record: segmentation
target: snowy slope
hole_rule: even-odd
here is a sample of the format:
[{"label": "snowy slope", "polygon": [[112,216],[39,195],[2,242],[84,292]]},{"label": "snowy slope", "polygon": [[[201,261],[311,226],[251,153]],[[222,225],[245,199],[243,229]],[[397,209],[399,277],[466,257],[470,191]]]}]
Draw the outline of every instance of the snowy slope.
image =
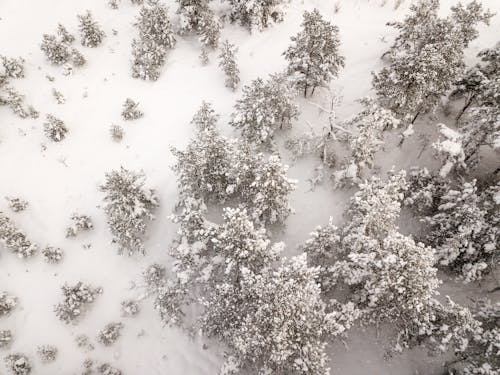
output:
[{"label": "snowy slope", "polygon": [[[179,38],[176,48],[170,52],[158,82],[146,82],[130,77],[131,41],[136,32],[132,24],[139,8],[124,0],[118,10],[110,9],[104,0],[69,1],[65,0],[0,0],[0,54],[26,58],[27,76],[14,85],[41,114],[39,120],[19,119],[4,107],[0,107],[0,210],[9,212],[4,196],[18,196],[31,202],[26,212],[8,214],[41,248],[49,244],[64,249],[66,257],[61,265],[47,265],[40,256],[25,261],[0,248],[0,288],[19,297],[19,306],[13,314],[0,320],[0,330],[10,328],[16,337],[11,350],[28,354],[33,361],[35,374],[76,374],[82,372],[82,362],[87,357],[112,363],[126,374],[215,374],[221,362],[221,349],[212,343],[204,350],[202,340],[191,340],[186,332],[162,326],[150,300],[141,301],[142,311],[137,318],[120,318],[120,302],[127,298],[143,296],[139,273],[152,262],[168,263],[167,249],[177,228],[168,220],[177,196],[175,176],[169,167],[174,163],[169,147],[184,147],[193,131],[189,122],[202,100],[210,101],[221,115],[220,125],[229,136],[234,133],[226,124],[239,91],[233,93],[225,87],[213,52],[208,66],[202,68],[198,59],[200,47],[195,37]],[[286,63],[281,55],[300,26],[303,10],[316,7],[339,27],[346,67],[331,87],[344,98],[336,110],[340,120],[352,116],[360,106],[354,100],[370,94],[371,72],[381,67],[380,55],[389,47],[395,32],[384,23],[402,18],[408,7],[408,0],[395,11],[391,0],[340,0],[341,10],[335,15],[333,0],[292,0],[285,21],[261,33],[251,34],[236,25],[226,25],[222,35],[239,46],[238,59],[243,85],[258,77],[282,70]],[[145,171],[148,185],[158,192],[161,205],[148,233],[146,257],[118,256],[106,226],[98,185],[103,182],[105,173],[120,166]],[[439,359],[428,360],[420,351],[407,353],[390,361],[383,361],[383,336],[377,339],[374,332],[353,331],[348,350],[339,342],[332,346],[332,373],[348,375],[367,374],[432,374],[439,369]],[[301,181],[291,200],[297,214],[288,219],[286,232],[276,234],[286,242],[291,254],[315,226],[326,222],[331,215],[339,223],[349,191],[333,191],[325,186],[310,192],[307,180],[314,162],[305,160],[291,167],[290,176]],[[63,76],[61,68],[49,65],[39,48],[42,34],[54,32],[59,21],[77,35],[77,14],[90,9],[107,34],[103,45],[94,49],[80,47],[89,63],[69,77]],[[62,299],[60,287],[64,282],[73,283],[81,279],[105,290],[78,325],[65,325],[56,318],[52,307]],[[84,332],[92,338],[108,323],[117,320],[124,322],[123,338],[109,348],[96,343],[94,352],[83,352],[74,342],[75,336]],[[415,158],[420,149],[407,146],[379,156],[377,161],[383,171],[394,165],[402,169],[420,162]],[[472,62],[480,49],[494,45],[500,34],[500,16],[495,16],[490,27],[480,27],[480,37],[472,43],[467,53],[467,61]],[[68,138],[59,144],[49,143],[43,134],[42,123],[48,112],[65,121],[69,129]],[[64,231],[74,210],[92,216],[96,229],[75,239],[65,239]],[[307,120],[319,130],[326,120],[310,102],[299,99],[302,115],[291,133],[299,133],[307,128]],[[122,102],[128,97],[138,101],[145,115],[141,120],[124,123],[120,115]],[[42,344],[56,344],[60,351],[59,359],[51,365],[40,364],[36,355],[36,347]],[[122,125],[126,131],[122,143],[114,143],[108,134],[111,124]],[[483,0],[483,5],[500,14],[500,0]],[[66,104],[57,104],[51,93],[54,87],[66,96]],[[442,0],[442,8],[446,10],[457,1]],[[170,0],[172,20],[176,20],[174,0]],[[310,100],[323,104],[319,93]],[[48,82],[46,75],[55,76],[55,82]]]}]

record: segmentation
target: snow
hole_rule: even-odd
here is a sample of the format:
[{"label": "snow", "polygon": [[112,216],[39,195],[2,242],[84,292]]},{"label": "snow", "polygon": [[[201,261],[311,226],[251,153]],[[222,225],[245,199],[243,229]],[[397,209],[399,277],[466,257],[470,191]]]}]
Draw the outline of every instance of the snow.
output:
[{"label": "snow", "polygon": [[[0,318],[0,330],[11,329],[15,335],[10,351],[0,351],[0,373],[4,373],[3,357],[12,352],[25,353],[31,360],[35,374],[47,375],[80,373],[85,357],[110,363],[127,374],[216,374],[223,360],[220,344],[191,337],[180,329],[163,327],[150,299],[144,298],[145,291],[140,274],[151,263],[172,264],[167,252],[177,228],[168,218],[176,202],[177,190],[170,147],[184,148],[194,131],[189,122],[203,100],[211,102],[220,117],[219,124],[226,135],[236,134],[228,125],[233,105],[241,93],[241,87],[256,78],[283,70],[285,61],[281,54],[290,44],[289,38],[298,31],[303,11],[318,7],[323,15],[339,27],[342,53],[346,56],[346,66],[331,86],[343,98],[334,111],[338,119],[348,119],[360,109],[357,99],[371,94],[371,72],[379,70],[383,63],[380,57],[390,44],[395,32],[385,22],[403,18],[410,2],[406,1],[395,11],[393,1],[373,0],[340,0],[340,12],[334,14],[335,1],[315,0],[291,0],[284,21],[262,32],[250,32],[236,25],[225,25],[222,35],[238,46],[237,61],[239,65],[241,82],[235,93],[224,86],[224,73],[217,67],[216,52],[209,52],[210,62],[206,67],[199,64],[200,45],[196,37],[178,37],[176,47],[170,51],[158,82],[146,82],[131,78],[131,40],[137,35],[132,23],[139,8],[123,0],[118,10],[110,9],[104,0],[71,1],[55,0],[1,0],[0,5],[0,54],[12,57],[22,56],[26,61],[26,78],[14,81],[14,85],[41,114],[39,119],[18,119],[8,108],[0,107],[0,208],[41,248],[48,245],[64,249],[64,259],[60,265],[46,264],[40,255],[23,261],[0,246],[0,289],[18,297],[18,306],[9,316]],[[156,189],[160,203],[155,220],[150,224],[146,243],[147,255],[119,256],[111,240],[103,210],[103,194],[98,191],[106,173],[121,166],[146,173],[146,186]],[[419,350],[407,352],[389,361],[383,359],[384,340],[371,330],[355,329],[349,333],[348,350],[338,341],[330,349],[332,374],[410,375],[416,373],[439,374],[442,359],[429,359]],[[346,201],[352,192],[320,186],[311,192],[308,181],[316,162],[307,158],[291,165],[289,176],[300,181],[290,201],[296,213],[289,218],[285,231],[275,233],[276,238],[285,242],[290,255],[316,226],[326,224],[331,216],[335,224],[341,222]],[[88,8],[107,34],[102,45],[96,48],[77,47],[87,59],[87,65],[65,77],[63,68],[49,65],[39,47],[43,33],[53,33],[59,21],[77,36],[77,14],[82,14]],[[102,287],[103,292],[77,325],[65,325],[57,319],[52,307],[62,301],[61,286],[66,282],[73,284],[80,280]],[[433,165],[429,149],[419,161],[420,145],[408,139],[402,148],[395,147],[379,154],[375,162],[384,172],[392,167],[405,168],[415,164]],[[308,100],[298,98],[301,116],[287,136],[307,131],[309,121],[318,132],[328,121]],[[467,53],[467,62],[472,64],[478,51],[495,43],[500,33],[500,22],[497,14],[489,27],[480,27],[480,37],[472,43]],[[43,133],[44,116],[50,113],[64,121],[69,130],[65,139],[58,143],[50,142]],[[92,216],[95,229],[72,238],[64,238],[73,211]],[[122,335],[114,345],[106,347],[96,342],[98,331],[111,321],[123,321]],[[121,117],[122,105],[128,96],[138,101],[145,117],[125,123]],[[57,345],[59,352],[56,362],[42,365],[36,354],[37,345]],[[139,298],[142,311],[134,318],[121,318],[120,302],[131,298]],[[28,201],[30,205],[22,212],[13,214],[3,196],[16,196]],[[86,333],[95,345],[95,351],[87,352],[76,346],[75,337]],[[123,125],[125,133],[122,143],[114,142],[108,133],[111,124]],[[483,5],[500,14],[499,0],[483,0]],[[60,91],[67,101],[59,105],[51,93],[53,89]],[[175,1],[169,0],[170,15],[178,27]],[[310,100],[324,106],[325,93],[320,91]],[[447,9],[458,1],[442,0],[442,8]],[[447,147],[456,153],[456,146],[450,141]],[[435,125],[421,132],[435,133]],[[282,150],[284,160],[291,164],[289,156]],[[46,75],[55,76],[55,82],[48,82]],[[423,119],[414,124],[418,133]]]}]

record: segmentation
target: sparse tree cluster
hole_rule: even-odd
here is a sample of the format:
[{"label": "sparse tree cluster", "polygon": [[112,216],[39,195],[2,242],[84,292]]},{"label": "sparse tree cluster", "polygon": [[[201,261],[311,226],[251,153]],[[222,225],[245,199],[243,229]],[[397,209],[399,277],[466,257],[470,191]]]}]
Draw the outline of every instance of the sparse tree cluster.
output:
[{"label": "sparse tree cluster", "polygon": [[127,252],[130,256],[135,253],[145,253],[145,248],[143,240],[143,236],[146,232],[147,222],[154,219],[153,211],[159,204],[155,191],[144,186],[145,175],[133,172],[121,167],[120,169],[106,174],[106,181],[99,189],[106,194],[104,200],[106,203],[104,209],[107,215],[107,221],[111,232],[113,236],[113,242],[119,246],[119,253]]},{"label": "sparse tree cluster", "polygon": [[77,213],[73,213],[70,218],[71,222],[70,226],[66,227],[66,238],[75,237],[82,232],[89,231],[94,228],[92,220],[90,216]]},{"label": "sparse tree cluster", "polygon": [[55,34],[44,34],[40,48],[44,53],[46,57],[52,64],[59,65],[70,63],[75,67],[79,67],[84,65],[86,61],[84,57],[76,48],[72,47],[73,42],[75,41],[75,37],[67,31],[67,30],[62,24],[58,24],[57,33]]},{"label": "sparse tree cluster", "polygon": [[312,95],[317,87],[327,87],[333,78],[337,77],[340,69],[344,67],[345,59],[339,52],[340,43],[338,33],[338,28],[325,20],[316,8],[311,12],[305,11],[303,17],[302,30],[295,36],[291,38],[293,43],[284,53],[285,58],[288,62],[287,72],[294,77],[297,87],[304,91],[304,97],[306,97],[310,91]]},{"label": "sparse tree cluster", "polygon": [[132,70],[132,77],[154,81],[158,79],[160,75],[160,70],[166,60],[167,51],[175,46],[176,42],[168,15],[168,8],[162,3],[158,1],[154,1],[144,5],[141,8],[135,25],[139,33],[139,38],[132,40],[132,53],[133,57]]},{"label": "sparse tree cluster", "polygon": [[258,144],[265,143],[269,143],[272,139],[275,130],[290,127],[292,121],[298,117],[299,112],[297,104],[295,102],[295,93],[290,82],[286,76],[279,74],[271,75],[267,81],[258,78],[249,85],[243,87],[243,96],[235,104],[235,111],[232,116],[232,120],[230,124],[236,128],[241,129],[241,135],[246,141]]}]

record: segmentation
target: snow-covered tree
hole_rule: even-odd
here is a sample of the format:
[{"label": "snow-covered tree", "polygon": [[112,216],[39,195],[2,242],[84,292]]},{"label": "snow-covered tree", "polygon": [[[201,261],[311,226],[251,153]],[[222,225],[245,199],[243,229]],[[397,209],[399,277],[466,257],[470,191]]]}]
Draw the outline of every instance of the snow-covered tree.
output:
[{"label": "snow-covered tree", "polygon": [[9,217],[7,217],[4,213],[0,212],[0,242],[8,249],[21,258],[25,258],[33,256],[37,250],[37,245],[31,242],[24,233],[20,230],[16,226]]},{"label": "snow-covered tree", "polygon": [[106,174],[106,180],[104,184],[100,186],[100,190],[105,193],[104,201],[106,202],[104,209],[107,215],[107,221],[111,232],[113,236],[113,242],[119,245],[119,253],[127,252],[130,256],[136,252],[144,254],[145,250],[143,239],[147,226],[147,222],[154,219],[153,211],[159,204],[155,191],[144,186],[145,175],[141,173],[136,173],[121,167],[120,170],[116,170]]},{"label": "snow-covered tree", "polygon": [[120,142],[123,139],[125,132],[122,126],[116,125],[115,124],[111,126],[109,130],[112,140],[116,142]]},{"label": "snow-covered tree", "polygon": [[81,44],[86,47],[90,47],[94,48],[100,45],[105,37],[105,33],[101,29],[97,22],[94,20],[90,11],[86,11],[86,13],[78,16],[79,24],[79,28],[81,36]]},{"label": "snow-covered tree", "polygon": [[270,26],[271,22],[279,22],[283,20],[285,12],[284,11],[284,0],[229,0],[229,4],[231,5],[231,9],[230,18],[232,22],[238,21],[243,26],[245,26],[251,30],[261,30]]},{"label": "snow-covered tree", "polygon": [[59,39],[54,35],[48,34],[44,34],[42,38],[42,42],[40,48],[45,54],[48,60],[52,63],[57,65],[61,65],[69,61],[70,56],[70,52],[68,47],[68,43],[63,41]]},{"label": "snow-covered tree", "polygon": [[44,124],[44,132],[47,137],[51,140],[55,142],[59,142],[63,140],[66,136],[69,130],[68,129],[63,121],[48,113],[46,117],[46,121]]},{"label": "snow-covered tree", "polygon": [[[476,181],[464,182],[458,189],[451,189],[442,195],[435,214],[424,219],[429,225],[429,229],[426,233],[425,238],[428,243],[436,248],[436,253],[438,264],[448,268],[462,277],[467,282],[481,278],[484,273],[491,271],[491,267],[495,266],[499,259],[500,231],[498,227],[498,222],[489,222],[493,217],[487,214],[487,209],[481,201],[481,197],[477,190]],[[498,204],[493,201],[487,201],[487,208],[498,209]],[[484,197],[488,199],[489,195]]]},{"label": "snow-covered tree", "polygon": [[488,24],[492,14],[484,10],[478,2],[474,0],[465,7],[460,5],[451,8],[451,16],[444,18],[439,17],[439,0],[419,0],[416,4],[410,5],[410,14],[401,22],[393,22],[389,24],[397,29],[399,33],[391,49],[387,52],[389,64],[373,77],[373,85],[381,102],[386,106],[411,123],[415,121],[419,114],[431,111],[438,105],[440,98],[450,90],[452,85],[462,73],[464,67],[463,52],[470,42],[477,37],[477,23],[482,22]]},{"label": "snow-covered tree", "polygon": [[19,212],[23,211],[28,207],[29,203],[29,202],[25,200],[18,197],[6,197],[6,199],[8,203],[9,208],[14,212]]},{"label": "snow-covered tree", "polygon": [[219,58],[219,65],[222,69],[226,77],[225,82],[225,86],[233,90],[235,90],[238,85],[240,81],[239,74],[239,70],[236,62],[235,55],[238,50],[235,45],[231,43],[226,39],[222,44],[218,58]]},{"label": "snow-covered tree", "polygon": [[14,339],[14,337],[11,330],[0,330],[0,349],[6,349],[10,348]]},{"label": "snow-covered tree", "polygon": [[123,119],[126,120],[136,120],[144,116],[144,113],[137,107],[140,105],[130,98],[127,98],[124,103],[123,105],[123,109],[121,114]]},{"label": "snow-covered tree", "polygon": [[285,220],[293,211],[288,201],[288,197],[295,188],[296,181],[289,179],[286,174],[288,167],[283,165],[279,157],[274,154],[256,170],[253,182],[248,186],[242,186],[242,197],[255,219],[266,224],[283,223]]},{"label": "snow-covered tree", "polygon": [[11,295],[6,292],[0,292],[0,317],[6,316],[7,315],[11,313],[17,305],[17,299],[15,296]]},{"label": "snow-covered tree", "polygon": [[31,362],[27,356],[21,353],[12,353],[5,357],[4,360],[6,367],[10,372],[11,374],[16,375],[27,375],[31,374],[32,368]]},{"label": "snow-covered tree", "polygon": [[439,204],[440,197],[449,189],[449,184],[445,179],[438,175],[430,172],[427,168],[412,168],[408,174],[407,180],[408,184],[408,188],[405,193],[405,197],[403,204],[414,212],[418,213],[420,215],[426,215],[431,213],[435,213]]},{"label": "snow-covered tree", "polygon": [[64,252],[60,248],[49,246],[48,246],[43,249],[42,250],[42,255],[45,261],[48,263],[56,264],[62,261],[64,254]]},{"label": "snow-covered tree", "polygon": [[305,255],[301,255],[281,264],[277,269],[265,268],[260,274],[243,267],[241,277],[237,283],[224,282],[217,285],[214,292],[205,302],[205,311],[202,321],[203,333],[209,337],[219,338],[227,345],[228,350],[221,374],[235,374],[247,371],[254,373],[305,374],[328,375],[327,360],[325,351],[327,338],[339,335],[349,329],[357,314],[352,304],[340,305],[331,311],[322,300],[320,288],[317,282],[318,269],[309,267]]},{"label": "snow-covered tree", "polygon": [[102,293],[102,288],[98,287],[96,288],[89,284],[88,285],[80,281],[71,286],[67,284],[63,285],[62,288],[64,301],[55,306],[54,310],[58,318],[65,323],[68,324],[75,321],[81,317],[89,306],[94,302],[98,295]]},{"label": "snow-covered tree", "polygon": [[101,330],[99,332],[97,336],[97,341],[102,344],[106,346],[110,346],[114,344],[118,339],[121,335],[121,332],[124,326],[122,322],[113,322],[108,324]]},{"label": "snow-covered tree", "polygon": [[198,131],[202,131],[208,129],[215,128],[218,120],[219,116],[212,107],[211,103],[203,101],[200,107],[193,117],[191,123],[196,127]]},{"label": "snow-covered tree", "polygon": [[132,66],[132,77],[146,80],[158,80],[161,68],[165,63],[167,51],[175,46],[176,42],[168,15],[168,8],[162,3],[158,1],[153,1],[141,7],[137,20],[135,25],[139,32],[139,38],[132,41],[132,54],[134,58]]},{"label": "snow-covered tree", "polygon": [[269,143],[272,139],[275,128],[290,127],[292,120],[297,118],[299,113],[298,107],[295,101],[295,93],[288,79],[284,75],[276,74],[271,76],[265,83],[260,77],[250,83],[252,84],[243,87],[243,96],[235,103],[235,111],[232,116],[231,125],[241,130],[242,135],[245,140],[259,144],[262,143]]},{"label": "snow-covered tree", "polygon": [[121,302],[121,312],[122,316],[127,317],[134,317],[138,315],[140,311],[140,306],[137,300],[129,299]]},{"label": "snow-covered tree", "polygon": [[291,38],[293,44],[283,53],[289,64],[287,70],[288,74],[293,75],[299,88],[303,90],[306,97],[310,88],[312,93],[314,93],[315,88],[329,86],[332,79],[338,76],[340,68],[344,67],[344,58],[339,51],[340,43],[338,33],[338,28],[325,20],[316,8],[311,12],[305,11],[303,16],[302,29],[296,36]]},{"label": "snow-covered tree", "polygon": [[181,30],[184,34],[192,31],[197,33],[200,37],[200,39],[205,46],[215,48],[218,44],[220,36],[220,24],[216,18],[215,14],[209,6],[209,0],[177,0],[179,5],[178,12],[180,16]]},{"label": "snow-covered tree", "polygon": [[67,30],[65,26],[60,23],[59,23],[57,27],[57,33],[59,36],[61,41],[64,43],[70,44],[74,42],[75,41],[75,37],[70,33]]}]

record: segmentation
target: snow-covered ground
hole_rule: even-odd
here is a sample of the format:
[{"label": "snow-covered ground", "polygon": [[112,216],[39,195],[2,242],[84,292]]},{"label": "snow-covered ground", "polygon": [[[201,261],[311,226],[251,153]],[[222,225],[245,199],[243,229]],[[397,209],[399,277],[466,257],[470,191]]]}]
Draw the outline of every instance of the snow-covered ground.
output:
[{"label": "snow-covered ground", "polygon": [[[26,77],[13,84],[42,115],[37,119],[19,119],[5,107],[0,107],[0,207],[41,247],[48,245],[61,247],[66,254],[61,265],[46,264],[40,256],[23,260],[0,248],[0,288],[19,297],[19,305],[14,313],[0,319],[0,330],[10,328],[16,337],[10,351],[25,353],[33,360],[35,374],[81,374],[84,358],[90,358],[111,363],[127,374],[216,374],[222,360],[222,351],[215,342],[205,347],[200,339],[193,340],[182,330],[162,326],[150,300],[142,300],[140,314],[135,318],[120,317],[120,301],[144,296],[140,273],[153,262],[169,264],[167,250],[177,228],[168,218],[177,199],[176,179],[171,167],[174,161],[169,147],[184,147],[194,132],[188,122],[203,100],[210,101],[221,116],[219,124],[227,135],[236,135],[227,123],[242,86],[254,79],[282,70],[286,65],[282,54],[299,28],[303,11],[317,7],[325,17],[339,27],[346,66],[331,87],[343,97],[335,112],[340,120],[350,117],[360,108],[355,99],[371,94],[371,73],[382,66],[381,55],[390,45],[395,32],[385,22],[402,19],[411,1],[405,1],[396,11],[392,0],[291,0],[285,20],[264,31],[251,34],[240,26],[226,24],[222,36],[239,46],[237,57],[241,75],[241,86],[234,93],[225,87],[223,73],[218,67],[215,52],[211,52],[209,65],[201,66],[199,60],[200,45],[195,37],[178,37],[176,48],[170,51],[158,82],[147,82],[131,78],[131,39],[137,35],[133,23],[139,8],[124,0],[118,10],[111,9],[104,0],[69,1],[61,0],[0,0],[0,54],[13,57],[22,56],[26,61]],[[103,182],[105,173],[121,166],[146,172],[148,186],[155,188],[161,201],[155,220],[150,226],[146,243],[147,255],[120,256],[111,242],[98,186]],[[384,338],[371,331],[353,330],[346,345],[335,343],[330,350],[332,373],[346,375],[369,374],[438,374],[442,359],[429,359],[420,351],[411,351],[388,361],[383,359]],[[332,217],[339,223],[350,191],[333,191],[326,184],[310,192],[308,181],[314,161],[302,160],[291,166],[289,176],[300,181],[291,201],[296,213],[288,219],[285,231],[275,235],[286,242],[289,254],[293,254],[312,229]],[[39,47],[43,33],[54,33],[58,21],[77,35],[77,16],[88,8],[107,34],[103,44],[97,48],[80,48],[89,64],[64,77],[61,67],[49,65]],[[66,325],[57,319],[52,307],[62,299],[61,285],[81,280],[102,287],[104,292],[77,325]],[[392,167],[405,168],[417,164],[433,164],[429,156],[416,159],[421,147],[417,143],[378,154],[376,164],[384,171]],[[121,321],[125,324],[122,337],[110,348],[95,342],[95,350],[86,352],[76,346],[75,337],[84,332],[94,341],[98,331],[111,321]],[[297,134],[308,129],[307,121],[320,130],[327,120],[309,100],[324,105],[325,92],[321,92],[307,100],[299,99],[301,114],[290,133]],[[496,43],[500,34],[500,18],[497,14],[489,27],[480,26],[480,37],[467,49],[467,62],[472,64],[478,51]],[[48,142],[43,133],[43,121],[48,112],[62,119],[70,129],[67,138],[61,143]],[[65,229],[74,211],[92,216],[96,229],[75,238],[65,238]],[[121,117],[121,107],[127,96],[138,101],[146,116],[136,121],[124,122]],[[60,349],[58,360],[51,364],[40,364],[35,349],[41,344],[54,344]],[[4,196],[17,196],[29,201],[28,209],[16,214],[9,212]],[[125,131],[123,142],[115,143],[108,134],[111,124],[122,125]],[[500,14],[500,0],[483,0],[483,5]],[[58,104],[51,94],[54,87],[66,97],[66,104]],[[176,24],[175,1],[169,0],[171,18]],[[442,10],[446,11],[458,1],[442,0]],[[461,289],[450,285],[447,290],[460,294]],[[334,6],[338,1],[341,10],[335,15]],[[289,156],[283,151],[283,158],[291,164]],[[55,76],[53,83],[46,79],[46,75]],[[1,350],[0,358],[9,353]],[[4,373],[2,359],[0,373]]]}]

